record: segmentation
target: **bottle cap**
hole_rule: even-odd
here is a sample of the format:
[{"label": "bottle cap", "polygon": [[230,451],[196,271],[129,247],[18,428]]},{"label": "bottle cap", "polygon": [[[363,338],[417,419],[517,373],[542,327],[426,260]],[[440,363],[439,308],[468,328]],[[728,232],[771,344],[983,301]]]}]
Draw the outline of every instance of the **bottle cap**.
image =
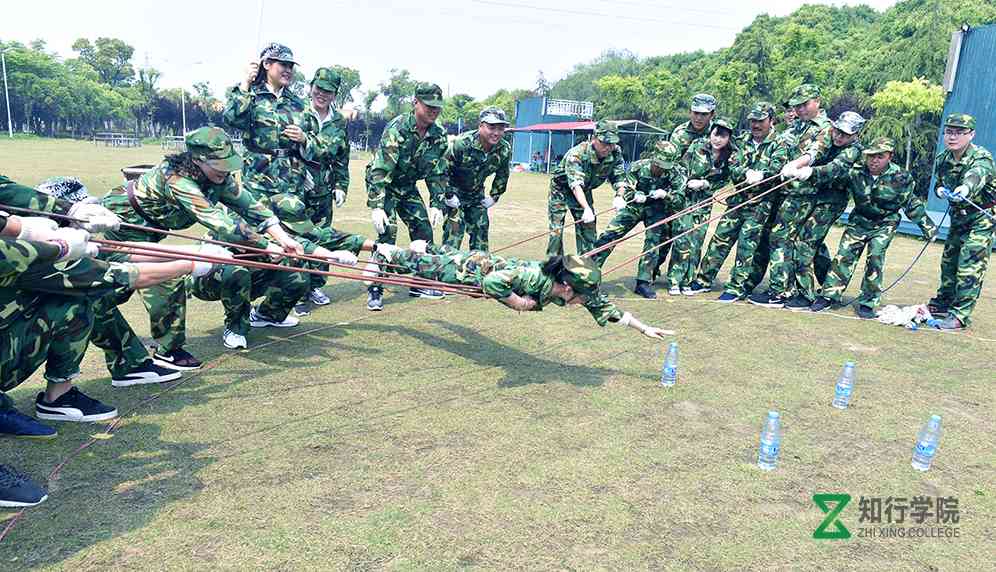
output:
[{"label": "bottle cap", "polygon": [[670,342],[669,347],[673,348],[677,348],[678,345],[677,342]]},{"label": "bottle cap", "polygon": [[771,418],[777,418],[779,417],[779,413],[776,411],[769,411],[768,413],[768,417]]},{"label": "bottle cap", "polygon": [[941,416],[939,415],[932,415],[931,417],[931,421],[941,422]]},{"label": "bottle cap", "polygon": [[851,361],[847,361],[846,363],[845,361],[845,367],[848,367],[853,368],[855,365],[855,363]]}]

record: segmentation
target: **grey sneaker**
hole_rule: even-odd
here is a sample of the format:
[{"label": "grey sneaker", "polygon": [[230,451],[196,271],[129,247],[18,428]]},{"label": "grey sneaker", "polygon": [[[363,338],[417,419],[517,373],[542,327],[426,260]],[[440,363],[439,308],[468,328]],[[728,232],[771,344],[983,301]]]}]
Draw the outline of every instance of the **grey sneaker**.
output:
[{"label": "grey sneaker", "polygon": [[331,299],[319,288],[315,288],[310,291],[308,295],[308,299],[317,306],[322,306],[327,305],[331,303]]}]

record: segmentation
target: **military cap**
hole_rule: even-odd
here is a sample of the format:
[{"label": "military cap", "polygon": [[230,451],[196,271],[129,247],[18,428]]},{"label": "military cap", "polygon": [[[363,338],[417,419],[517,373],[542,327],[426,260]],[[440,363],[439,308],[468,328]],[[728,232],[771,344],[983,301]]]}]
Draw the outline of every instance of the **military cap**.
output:
[{"label": "military cap", "polygon": [[754,104],[751,108],[747,116],[747,119],[752,120],[763,120],[774,116],[774,107],[768,102],[762,101]]},{"label": "military cap", "polygon": [[583,257],[573,254],[564,256],[563,260],[564,268],[564,272],[561,277],[577,294],[587,295],[593,294],[598,291],[601,280],[601,272],[599,268],[591,258]]},{"label": "military cap", "polygon": [[661,139],[655,144],[651,159],[652,163],[657,166],[664,169],[672,169],[679,159],[677,146],[669,141]]},{"label": "military cap", "polygon": [[820,88],[814,84],[802,84],[795,88],[788,99],[788,104],[792,106],[803,104],[813,99],[821,97]]},{"label": "military cap", "polygon": [[863,154],[868,155],[883,153],[892,153],[895,149],[895,145],[893,140],[887,137],[880,137],[875,139],[863,150]]},{"label": "military cap", "polygon": [[242,167],[242,158],[235,150],[231,140],[225,131],[217,127],[202,127],[187,134],[185,140],[187,150],[193,158],[204,162],[211,167],[220,171],[229,172],[239,171]]},{"label": "military cap", "polygon": [[727,130],[732,134],[734,130],[734,126],[732,121],[727,118],[721,117],[713,120],[712,122],[711,129],[718,127],[723,128]]},{"label": "military cap", "polygon": [[331,68],[323,67],[317,70],[311,82],[311,84],[325,91],[333,93],[337,93],[340,87],[342,79],[340,74]]},{"label": "military cap", "polygon": [[974,117],[970,115],[961,113],[951,113],[946,118],[944,124],[945,127],[957,127],[972,130],[974,130],[976,122]]},{"label": "military cap", "polygon": [[711,113],[716,109],[717,101],[715,97],[709,94],[700,93],[692,97],[691,104],[691,111],[703,113]]},{"label": "military cap", "polygon": [[85,185],[77,177],[60,176],[47,179],[36,187],[37,191],[50,195],[56,198],[66,200],[74,203],[79,202],[87,201],[92,198],[89,194]]},{"label": "military cap", "polygon": [[479,113],[479,122],[482,122],[490,124],[500,124],[509,125],[504,110],[496,106],[487,106]]},{"label": "military cap", "polygon": [[613,123],[607,120],[599,120],[595,126],[595,137],[605,143],[614,144],[618,144],[620,140],[617,126]]},{"label": "military cap", "polygon": [[420,83],[416,86],[415,95],[416,99],[417,99],[426,105],[433,107],[442,107],[444,104],[442,90],[438,85],[430,83]]},{"label": "military cap", "polygon": [[295,64],[299,63],[294,60],[294,58],[292,50],[286,46],[278,43],[272,43],[263,48],[260,54],[260,61],[271,60],[275,60]]},{"label": "military cap", "polygon": [[853,111],[846,111],[841,113],[837,120],[832,122],[832,126],[841,131],[850,135],[853,135],[861,131],[866,121],[861,115]]}]

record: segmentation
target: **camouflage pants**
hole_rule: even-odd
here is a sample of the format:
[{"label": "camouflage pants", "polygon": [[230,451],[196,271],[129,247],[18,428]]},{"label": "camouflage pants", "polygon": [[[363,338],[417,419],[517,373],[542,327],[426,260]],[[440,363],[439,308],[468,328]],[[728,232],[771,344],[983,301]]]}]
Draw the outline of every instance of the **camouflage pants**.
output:
[{"label": "camouflage pants", "polygon": [[713,234],[708,243],[695,281],[705,286],[711,286],[734,245],[740,237],[742,228],[752,216],[753,205],[742,206],[731,212],[730,208],[739,206],[735,204],[730,204],[727,210],[719,220]]},{"label": "camouflage pants", "polygon": [[15,278],[13,283],[5,287],[15,290],[20,313],[17,318],[0,324],[0,391],[8,391],[30,377],[42,364],[46,365],[45,377],[49,380],[63,381],[78,376],[80,363],[85,353],[94,323],[93,304],[113,292],[116,287],[129,285],[136,277],[127,269],[116,265],[112,266],[90,259],[55,265],[43,262],[32,264]]},{"label": "camouflage pants", "polygon": [[[333,220],[333,205],[334,197],[332,193],[320,195],[313,195],[306,197],[306,201],[307,213],[312,223],[319,228],[331,228]],[[326,277],[315,274],[309,274],[310,289],[322,288],[326,283]],[[329,265],[316,264],[310,267],[321,270],[329,270]]]},{"label": "camouflage pants", "polygon": [[250,329],[249,316],[252,301],[260,297],[265,297],[256,310],[262,315],[277,321],[282,321],[301,297],[305,295],[309,287],[308,273],[272,270],[252,269],[236,266],[223,266],[206,275],[193,280],[192,294],[201,300],[212,301],[220,300],[225,310],[225,327],[230,330],[243,336],[247,335]]},{"label": "camouflage pants", "polygon": [[400,189],[389,187],[386,194],[384,205],[384,210],[388,216],[388,225],[384,233],[378,235],[378,243],[396,244],[398,228],[397,221],[399,217],[407,225],[410,241],[425,240],[429,243],[433,243],[433,230],[428,221],[428,216],[425,204],[416,186],[412,186]]},{"label": "camouflage pants", "polygon": [[413,274],[419,277],[455,285],[481,286],[482,278],[497,268],[505,267],[506,261],[500,257],[481,251],[464,251],[456,250],[444,245],[440,247],[431,247],[423,254],[409,250],[399,250],[393,253],[389,261],[394,266],[391,271],[400,274]]},{"label": "camouflage pants", "polygon": [[[668,273],[668,280],[669,286],[689,287],[695,279],[695,274],[701,258],[702,248],[709,225],[704,223],[711,217],[711,204],[699,208],[679,218],[677,226],[673,230],[675,236],[688,232],[675,240],[672,245]],[[694,204],[703,200],[708,197],[698,193],[688,198],[688,204]]]},{"label": "camouflage pants", "polygon": [[459,195],[461,203],[458,208],[445,208],[446,219],[443,225],[443,243],[455,249],[460,249],[465,231],[469,238],[469,249],[487,251],[489,247],[489,222],[488,210],[480,202],[483,196],[477,197],[469,196],[465,198],[463,194]]},{"label": "camouflage pants", "polygon": [[795,265],[796,248],[800,242],[801,230],[804,224],[812,213],[815,206],[815,199],[809,195],[790,195],[785,197],[777,213],[775,222],[771,232],[771,244],[769,290],[775,294],[788,296],[794,293],[795,285]]},{"label": "camouflage pants", "polygon": [[[598,248],[613,241],[620,239],[639,224],[643,222],[645,228],[665,218],[670,210],[665,200],[648,199],[644,204],[631,203],[617,213],[595,242],[594,248]],[[640,256],[637,275],[637,281],[652,282],[654,271],[658,266],[659,249]],[[670,227],[669,223],[656,226],[645,232],[642,253],[650,250],[670,237]],[[613,246],[593,256],[593,260],[601,267],[613,250]]]},{"label": "camouflage pants", "polygon": [[[794,257],[797,294],[804,296],[811,301],[815,299],[818,281],[821,282],[829,268],[831,259],[825,241],[830,229],[846,208],[847,203],[837,203],[818,202],[814,207],[808,219],[804,221],[799,231],[799,239],[795,246],[795,253]],[[816,266],[820,266],[821,270],[817,273]]]},{"label": "camouflage pants", "polygon": [[[967,326],[971,321],[971,316],[981,291],[996,233],[996,224],[978,212],[965,214],[953,212],[948,236],[945,242],[941,263],[941,274],[939,290],[930,303],[948,308],[950,313]],[[988,209],[991,214],[995,209]]]},{"label": "camouflage pants", "polygon": [[[551,179],[548,201],[548,217],[550,234],[546,251],[547,256],[564,255],[563,238],[567,211],[577,223],[574,228],[577,251],[579,255],[590,251],[594,246],[597,235],[596,225],[597,221],[590,223],[581,223],[583,209],[574,197],[573,193],[568,189],[562,189],[555,185]],[[585,196],[588,203],[594,210],[592,195],[590,190],[585,190]]]},{"label": "camouflage pants", "polygon": [[761,281],[767,269],[770,255],[770,235],[781,200],[777,198],[772,200],[763,200],[756,205],[744,207],[744,220],[737,238],[737,249],[734,265],[724,291],[741,298],[751,294]]},{"label": "camouflage pants", "polygon": [[895,234],[897,224],[890,223],[873,228],[850,226],[846,228],[840,240],[837,252],[823,286],[822,295],[836,302],[840,303],[863,250],[867,247],[865,271],[858,300],[858,304],[875,308],[880,302],[886,252]]}]

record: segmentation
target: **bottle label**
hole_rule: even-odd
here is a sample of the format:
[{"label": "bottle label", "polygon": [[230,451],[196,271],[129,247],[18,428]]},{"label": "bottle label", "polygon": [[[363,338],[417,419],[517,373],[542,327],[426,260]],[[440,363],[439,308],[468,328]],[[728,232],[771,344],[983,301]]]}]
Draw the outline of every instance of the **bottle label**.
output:
[{"label": "bottle label", "polygon": [[663,369],[663,375],[666,377],[672,378],[676,377],[677,373],[677,368],[673,366],[665,366]]},{"label": "bottle label", "polygon": [[936,449],[936,445],[925,441],[921,441],[916,444],[916,454],[926,457],[931,457],[935,455]]},{"label": "bottle label", "polygon": [[851,386],[840,383],[837,383],[835,390],[837,396],[843,397],[850,396],[852,392],[853,387]]},{"label": "bottle label", "polygon": [[776,457],[779,452],[779,445],[776,443],[766,443],[762,442],[760,446],[760,451],[763,456]]}]

